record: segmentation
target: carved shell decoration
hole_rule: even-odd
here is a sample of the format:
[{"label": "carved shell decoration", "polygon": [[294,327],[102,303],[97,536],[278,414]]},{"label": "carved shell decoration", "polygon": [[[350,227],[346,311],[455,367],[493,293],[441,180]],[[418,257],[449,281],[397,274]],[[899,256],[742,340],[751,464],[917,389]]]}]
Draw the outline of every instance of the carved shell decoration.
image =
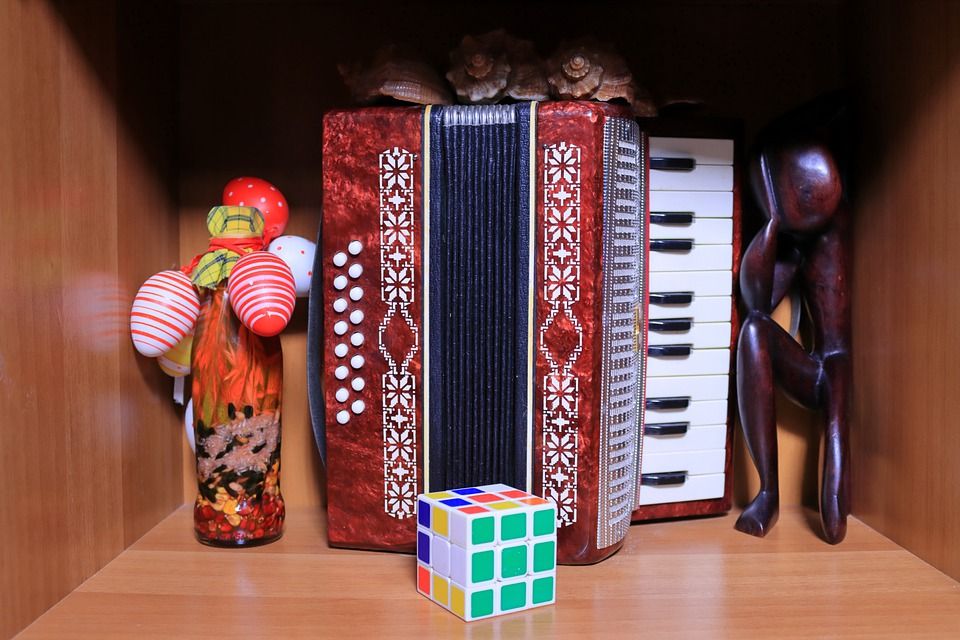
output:
[{"label": "carved shell decoration", "polygon": [[359,104],[373,104],[386,98],[417,104],[451,104],[453,100],[446,85],[431,66],[411,56],[407,56],[391,46],[381,49],[369,65],[356,64],[349,66],[340,65],[339,70],[353,97]]},{"label": "carved shell decoration", "polygon": [[531,43],[511,36],[501,29],[481,35],[464,37],[459,47],[450,53],[450,68],[446,76],[456,91],[459,101],[468,104],[486,104],[495,103],[509,97],[518,100],[544,100],[549,93],[542,62]]},{"label": "carved shell decoration", "polygon": [[638,86],[624,59],[609,46],[602,45],[591,37],[562,45],[547,61],[548,79],[552,96],[559,99],[611,101],[620,99],[630,105],[636,115],[648,116],[656,114],[656,108],[648,92]]}]

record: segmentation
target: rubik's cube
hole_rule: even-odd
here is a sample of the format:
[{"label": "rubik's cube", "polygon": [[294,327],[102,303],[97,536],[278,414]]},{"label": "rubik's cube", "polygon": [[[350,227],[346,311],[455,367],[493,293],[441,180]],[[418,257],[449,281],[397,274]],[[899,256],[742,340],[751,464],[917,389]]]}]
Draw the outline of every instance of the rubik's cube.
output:
[{"label": "rubik's cube", "polygon": [[421,494],[418,499],[417,566],[418,591],[466,621],[514,612],[555,602],[556,584],[556,510],[554,503],[501,484]]}]

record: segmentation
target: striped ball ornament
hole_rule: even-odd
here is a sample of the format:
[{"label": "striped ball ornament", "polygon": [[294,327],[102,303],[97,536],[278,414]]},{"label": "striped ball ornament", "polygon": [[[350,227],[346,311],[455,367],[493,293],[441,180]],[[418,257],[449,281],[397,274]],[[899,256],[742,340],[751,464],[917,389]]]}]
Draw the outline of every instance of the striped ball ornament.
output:
[{"label": "striped ball ornament", "polygon": [[280,257],[265,251],[257,251],[241,257],[234,266],[228,280],[228,295],[232,308],[244,325],[253,332],[264,337],[275,336],[285,328],[291,317],[296,300],[295,281],[291,270]]},{"label": "striped ball ornament", "polygon": [[130,330],[134,345],[138,352],[147,357],[159,357],[172,349],[193,331],[198,317],[200,304],[198,295],[189,277],[179,271],[167,270],[151,276],[140,288],[135,297],[130,314]]}]

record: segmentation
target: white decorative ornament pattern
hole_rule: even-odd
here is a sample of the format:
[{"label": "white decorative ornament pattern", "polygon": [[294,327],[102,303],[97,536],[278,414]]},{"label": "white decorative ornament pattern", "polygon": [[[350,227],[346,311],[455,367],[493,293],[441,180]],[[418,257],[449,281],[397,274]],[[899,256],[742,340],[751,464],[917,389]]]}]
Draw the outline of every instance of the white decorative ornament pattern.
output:
[{"label": "white decorative ornament pattern", "polygon": [[[387,311],[378,327],[378,346],[388,368],[382,376],[382,411],[384,490],[384,511],[399,520],[414,516],[417,491],[417,431],[416,382],[410,366],[419,349],[419,330],[410,309],[414,299],[414,176],[415,154],[395,146],[380,153],[379,160],[380,294]],[[396,354],[384,341],[389,328],[391,343],[409,345],[404,353]],[[409,340],[397,339],[397,331],[409,331]]]},{"label": "white decorative ornament pattern", "polygon": [[[557,503],[559,527],[567,526],[577,521],[579,394],[580,381],[572,369],[583,350],[583,328],[572,308],[580,299],[581,271],[580,254],[581,202],[581,154],[579,146],[561,142],[545,146],[544,154],[543,197],[544,214],[543,241],[543,299],[548,314],[539,328],[539,349],[547,361],[548,369],[543,378],[542,422],[542,465],[541,480],[544,497]],[[545,344],[545,336],[563,318],[577,337],[573,349],[561,360]]]}]

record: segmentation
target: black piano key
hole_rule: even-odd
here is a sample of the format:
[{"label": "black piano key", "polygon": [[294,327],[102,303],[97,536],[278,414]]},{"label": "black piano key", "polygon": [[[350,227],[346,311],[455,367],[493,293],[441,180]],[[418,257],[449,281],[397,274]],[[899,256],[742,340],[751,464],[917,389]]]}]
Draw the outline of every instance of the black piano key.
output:
[{"label": "black piano key", "polygon": [[662,157],[651,157],[649,161],[650,169],[655,170],[680,171],[692,171],[696,166],[696,162],[694,158]]},{"label": "black piano key", "polygon": [[692,292],[662,292],[658,293],[649,293],[649,302],[652,304],[689,304],[693,301],[694,293]]},{"label": "black piano key", "polygon": [[692,398],[688,396],[682,396],[678,397],[671,397],[649,398],[645,400],[645,408],[648,410],[685,409],[687,409]]},{"label": "black piano key", "polygon": [[687,225],[693,222],[694,216],[694,212],[650,212],[650,222],[658,224]]},{"label": "black piano key", "polygon": [[642,474],[641,479],[641,484],[645,486],[672,486],[684,484],[687,476],[686,472],[682,471],[677,472],[653,473]]},{"label": "black piano key", "polygon": [[686,239],[658,239],[650,241],[650,249],[653,251],[689,251],[693,248],[694,240]]},{"label": "black piano key", "polygon": [[681,356],[679,357],[689,356],[692,350],[692,344],[672,344],[670,345],[652,345],[648,347],[647,352],[649,356],[668,357]]},{"label": "black piano key", "polygon": [[687,433],[689,426],[689,422],[670,422],[666,423],[660,423],[644,424],[643,435],[656,436],[682,435]]},{"label": "black piano key", "polygon": [[667,319],[652,319],[648,321],[648,327],[650,331],[663,332],[686,332],[691,329],[693,320],[692,318],[671,318]]}]

